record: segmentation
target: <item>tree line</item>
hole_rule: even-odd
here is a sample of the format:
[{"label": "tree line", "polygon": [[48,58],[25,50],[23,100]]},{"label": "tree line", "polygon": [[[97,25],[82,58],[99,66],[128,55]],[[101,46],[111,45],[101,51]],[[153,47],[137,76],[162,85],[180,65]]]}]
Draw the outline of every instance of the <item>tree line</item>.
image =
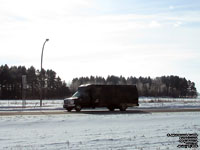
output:
[{"label": "tree line", "polygon": [[[0,99],[23,99],[21,98],[30,99],[40,99],[40,97],[44,99],[60,99],[70,95],[70,91],[65,82],[62,81],[59,76],[57,78],[56,73],[56,72],[52,70],[44,70],[44,69],[41,71],[37,70],[32,66],[28,69],[24,66],[15,66],[9,67],[6,65],[0,67]],[[25,76],[26,83],[24,83],[26,87],[22,84],[22,77]]]},{"label": "tree line", "polygon": [[95,78],[94,76],[86,77],[74,78],[70,86],[71,91],[75,91],[79,85],[84,84],[102,84],[111,85],[109,84],[118,85],[132,85],[132,84],[136,85],[138,90],[139,96],[163,97],[172,97],[176,98],[183,97],[188,97],[193,98],[197,97],[197,91],[195,85],[195,83],[189,80],[187,80],[178,76],[172,76],[174,75],[168,76],[163,76],[154,78],[146,77],[141,77],[137,78],[132,76],[127,78],[120,76],[121,77],[111,75],[106,78],[97,76]]},{"label": "tree line", "polygon": [[[194,82],[185,79],[177,76],[163,76],[154,78],[146,77],[140,77],[138,78],[131,76],[127,78],[120,76],[120,77],[112,75],[106,78],[98,76],[94,77],[95,76],[86,77],[74,78],[69,86],[57,76],[55,71],[51,70],[41,70],[43,71],[36,70],[32,65],[29,69],[24,66],[13,66],[9,67],[6,65],[2,65],[0,68],[0,99],[23,99],[21,98],[30,99],[38,99],[41,97],[44,99],[62,99],[69,96],[76,91],[79,85],[84,84],[98,84],[111,85],[109,84],[118,85],[129,85],[133,84],[137,86],[139,94],[139,96],[167,97],[197,97],[197,91]],[[25,88],[22,82],[24,75],[26,78]]]}]

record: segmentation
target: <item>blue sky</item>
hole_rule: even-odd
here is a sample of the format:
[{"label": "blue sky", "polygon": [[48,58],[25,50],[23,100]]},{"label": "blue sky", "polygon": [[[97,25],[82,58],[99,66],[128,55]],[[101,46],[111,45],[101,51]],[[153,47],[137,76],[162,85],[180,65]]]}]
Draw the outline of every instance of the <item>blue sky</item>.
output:
[{"label": "blue sky", "polygon": [[96,0],[97,4],[100,9],[99,8],[99,12],[108,14],[108,13],[128,14],[132,13],[141,14],[157,14],[172,13],[176,12],[181,14],[186,12],[197,11],[198,13],[200,4],[199,0],[194,0],[190,1],[186,0],[164,0],[166,1],[158,0],[106,0],[108,1],[102,0]]},{"label": "blue sky", "polygon": [[158,76],[167,75],[177,75],[195,82],[199,92],[200,90],[200,78],[199,74],[200,62],[200,0],[194,0],[190,1],[186,0],[106,0],[41,0],[0,0],[0,54],[0,64],[17,65],[24,65],[28,67],[32,65],[38,69],[40,68],[40,58],[42,45],[47,37],[51,40],[45,45],[43,68],[55,70],[60,77],[68,83],[71,79],[75,77],[95,75],[107,77],[109,75],[122,75],[126,77],[131,76],[149,76],[153,78]]}]

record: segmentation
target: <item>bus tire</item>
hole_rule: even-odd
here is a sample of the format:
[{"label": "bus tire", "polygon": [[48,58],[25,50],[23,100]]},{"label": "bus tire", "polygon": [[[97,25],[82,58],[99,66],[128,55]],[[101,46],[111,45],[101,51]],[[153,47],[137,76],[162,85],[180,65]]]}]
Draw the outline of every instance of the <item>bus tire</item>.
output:
[{"label": "bus tire", "polygon": [[121,104],[119,107],[120,111],[126,111],[127,107],[127,105],[125,104]]},{"label": "bus tire", "polygon": [[81,106],[80,105],[76,105],[75,108],[76,112],[80,112],[81,110]]}]

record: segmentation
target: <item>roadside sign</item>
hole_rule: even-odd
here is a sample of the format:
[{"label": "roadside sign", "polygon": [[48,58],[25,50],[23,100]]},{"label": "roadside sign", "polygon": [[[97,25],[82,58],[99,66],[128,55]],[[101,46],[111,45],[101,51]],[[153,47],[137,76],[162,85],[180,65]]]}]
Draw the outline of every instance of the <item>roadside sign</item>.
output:
[{"label": "roadside sign", "polygon": [[27,89],[27,80],[26,75],[22,75],[22,85],[23,89]]}]

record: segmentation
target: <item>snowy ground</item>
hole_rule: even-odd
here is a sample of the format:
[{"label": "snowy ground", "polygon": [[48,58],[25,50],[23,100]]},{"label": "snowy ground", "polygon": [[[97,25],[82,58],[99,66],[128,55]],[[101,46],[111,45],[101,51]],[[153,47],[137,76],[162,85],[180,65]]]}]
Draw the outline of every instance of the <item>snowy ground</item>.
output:
[{"label": "snowy ground", "polygon": [[[181,149],[176,147],[180,144],[178,137],[168,137],[167,134],[188,134],[197,133],[200,137],[200,112],[166,112],[162,113],[101,113],[70,113],[55,115],[28,115],[0,116],[0,149],[7,150],[58,150],[56,149],[65,150],[67,149],[72,150],[91,150],[95,149],[104,150],[104,149],[109,150],[114,149],[123,150],[147,150],[152,149],[156,150],[165,149]],[[10,101],[6,100],[4,101],[0,101],[0,112],[19,111],[35,111],[44,110],[63,111],[62,105],[64,101],[56,100],[49,100],[43,101],[43,107],[39,109],[39,100],[26,101],[26,107],[22,107],[22,101]],[[140,106],[137,108],[200,108],[200,99],[170,99],[140,98]]]},{"label": "snowy ground", "polygon": [[143,97],[145,98],[140,98],[139,100],[139,104],[140,108],[144,107],[145,108],[150,108],[148,107],[155,108],[159,108],[157,107],[162,108],[200,108],[200,98],[189,99],[187,98],[147,98]]},{"label": "snowy ground", "polygon": [[131,150],[135,149],[140,150],[147,150],[152,149],[156,150],[165,149],[177,149],[179,137],[167,137],[167,134],[175,134],[196,133],[200,136],[200,112],[185,112],[183,113],[164,113],[142,114],[107,114],[102,115],[84,114],[75,114],[53,115],[27,116],[7,116],[0,117],[0,149],[7,150],[7,149],[18,150],[34,150],[38,149],[45,150],[55,150],[57,149],[64,150],[68,149],[73,150],[83,149],[84,150],[91,150],[95,149],[104,150],[118,149]]}]

